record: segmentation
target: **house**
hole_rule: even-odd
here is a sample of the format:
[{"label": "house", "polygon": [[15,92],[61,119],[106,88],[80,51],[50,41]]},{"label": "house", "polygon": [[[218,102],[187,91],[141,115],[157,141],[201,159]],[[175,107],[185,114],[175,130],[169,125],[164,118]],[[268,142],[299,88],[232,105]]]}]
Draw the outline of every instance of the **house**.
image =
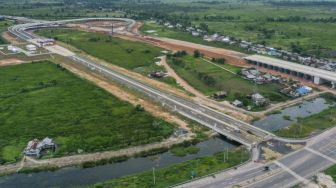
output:
[{"label": "house", "polygon": [[150,77],[157,78],[161,78],[167,75],[163,72],[161,71],[154,71],[150,73]]},{"label": "house", "polygon": [[258,106],[264,106],[267,102],[266,98],[264,98],[261,94],[257,93],[254,93],[252,96],[253,103]]},{"label": "house", "polygon": [[229,37],[224,37],[223,39],[222,37],[222,42],[227,43],[229,43],[231,41]]},{"label": "house", "polygon": [[307,86],[302,86],[298,88],[297,87],[296,92],[302,96],[303,95],[305,95],[312,92],[312,88]]},{"label": "house", "polygon": [[213,94],[213,98],[218,99],[222,99],[226,97],[227,96],[227,92],[225,91],[219,91]]},{"label": "house", "polygon": [[26,44],[26,49],[29,51],[36,51],[37,49],[37,47],[36,46],[32,44],[28,44],[27,46]]},{"label": "house", "polygon": [[41,157],[43,151],[49,149],[55,150],[56,149],[56,145],[54,141],[51,139],[47,137],[40,142],[38,139],[36,139],[29,141],[24,151],[24,155],[33,157],[37,157],[37,158]]},{"label": "house", "polygon": [[233,105],[237,107],[242,107],[243,105],[244,104],[240,101],[238,100],[234,100],[236,101],[232,102],[232,106]]},{"label": "house", "polygon": [[37,41],[41,47],[43,46],[47,46],[54,45],[55,44],[55,40],[53,39],[40,39]]},{"label": "house", "polygon": [[196,31],[192,31],[192,36],[200,36],[200,33]]}]

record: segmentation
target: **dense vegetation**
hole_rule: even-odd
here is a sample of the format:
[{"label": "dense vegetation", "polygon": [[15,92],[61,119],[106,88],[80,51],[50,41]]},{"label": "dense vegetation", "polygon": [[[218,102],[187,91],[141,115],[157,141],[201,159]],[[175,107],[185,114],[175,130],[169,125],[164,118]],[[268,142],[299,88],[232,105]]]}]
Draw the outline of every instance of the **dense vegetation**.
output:
[{"label": "dense vegetation", "polygon": [[[275,83],[270,84],[256,85],[249,81],[244,79],[237,75],[233,74],[214,65],[207,62],[200,58],[195,58],[189,55],[181,57],[171,57],[168,62],[176,72],[192,86],[203,93],[207,95],[211,95],[215,92],[220,91],[224,91],[228,92],[228,96],[224,99],[231,101],[237,99],[241,100],[246,103],[251,103],[247,101],[246,96],[251,94],[255,91],[257,91],[274,102],[283,101],[287,100],[287,97],[279,93],[280,85]],[[219,64],[219,65],[236,73],[240,72],[241,68],[227,64]]]},{"label": "dense vegetation", "polygon": [[106,187],[167,187],[198,177],[206,175],[225,169],[235,166],[247,160],[249,156],[245,150],[235,149],[237,150],[229,151],[228,160],[224,161],[223,152],[217,153],[212,156],[204,157],[187,161],[182,163],[166,167],[160,168],[155,170],[156,180],[154,185],[152,171],[148,171],[140,173],[111,180],[103,183],[99,183],[93,186],[99,188]]},{"label": "dense vegetation", "polygon": [[325,171],[326,174],[331,176],[336,183],[336,165],[335,165],[329,168]]},{"label": "dense vegetation", "polygon": [[90,152],[106,150],[113,150],[158,141],[171,135],[173,126],[159,119],[155,118],[141,108],[133,106],[126,102],[122,101],[89,83],[76,77],[71,73],[56,65],[48,62],[35,63],[4,67],[0,68],[0,163],[11,162],[19,159],[24,148],[28,141],[35,138],[42,139],[47,136],[55,139],[58,146],[55,156],[59,156],[79,153],[84,152]]}]

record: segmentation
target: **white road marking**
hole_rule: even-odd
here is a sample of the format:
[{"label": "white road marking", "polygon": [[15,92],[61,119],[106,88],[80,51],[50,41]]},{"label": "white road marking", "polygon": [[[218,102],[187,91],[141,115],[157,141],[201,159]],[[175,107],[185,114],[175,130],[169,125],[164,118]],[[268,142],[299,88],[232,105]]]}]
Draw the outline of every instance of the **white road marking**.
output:
[{"label": "white road marking", "polygon": [[273,162],[287,172],[294,176],[295,178],[304,183],[307,184],[309,183],[309,181],[295,172],[293,171],[289,168],[278,161],[275,161]]},{"label": "white road marking", "polygon": [[306,147],[305,149],[309,151],[322,157],[336,164],[336,160],[324,154],[314,150],[310,148]]}]

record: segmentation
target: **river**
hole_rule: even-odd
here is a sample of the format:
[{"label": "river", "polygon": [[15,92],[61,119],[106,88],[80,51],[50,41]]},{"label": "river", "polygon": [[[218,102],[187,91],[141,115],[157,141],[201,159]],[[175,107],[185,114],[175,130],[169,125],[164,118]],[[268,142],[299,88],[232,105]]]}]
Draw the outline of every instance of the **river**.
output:
[{"label": "river", "polygon": [[0,187],[9,188],[26,188],[65,187],[63,188],[71,187],[86,186],[111,179],[152,169],[153,167],[160,168],[200,157],[212,155],[217,152],[223,151],[226,148],[235,148],[237,145],[221,137],[216,137],[197,144],[200,150],[197,154],[190,154],[183,157],[174,156],[170,151],[155,156],[132,158],[126,161],[120,163],[110,164],[89,168],[71,167],[65,168],[52,172],[44,172],[25,174],[16,174],[8,176],[0,177]]}]

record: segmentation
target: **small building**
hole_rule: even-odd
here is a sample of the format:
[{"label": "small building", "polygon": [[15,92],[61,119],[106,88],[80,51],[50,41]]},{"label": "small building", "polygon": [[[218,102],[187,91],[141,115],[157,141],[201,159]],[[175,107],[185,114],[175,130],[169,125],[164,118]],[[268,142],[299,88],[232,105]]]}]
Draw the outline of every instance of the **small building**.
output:
[{"label": "small building", "polygon": [[150,77],[157,78],[161,78],[167,75],[165,74],[167,73],[165,73],[161,71],[154,71],[150,73]]},{"label": "small building", "polygon": [[43,46],[47,46],[54,45],[56,43],[54,39],[41,39],[37,41],[41,47]]},{"label": "small building", "polygon": [[179,128],[174,131],[174,135],[175,137],[179,137],[184,136],[188,134],[188,131],[182,128]]},{"label": "small building", "polygon": [[254,104],[258,106],[263,106],[267,104],[267,102],[266,98],[261,95],[262,94],[256,93],[252,95],[252,99]]},{"label": "small building", "polygon": [[36,51],[37,49],[37,47],[36,46],[32,44],[28,44],[27,46],[26,44],[26,49],[29,51]]},{"label": "small building", "polygon": [[232,102],[232,106],[233,105],[237,107],[242,107],[243,105],[243,103],[239,100],[234,100],[236,101]]},{"label": "small building", "polygon": [[196,31],[192,31],[191,35],[192,33],[192,36],[200,36],[200,33]]},{"label": "small building", "polygon": [[24,151],[24,155],[38,158],[42,156],[42,152],[45,150],[50,149],[54,150],[56,149],[56,145],[54,141],[51,139],[47,137],[40,141],[37,139],[36,139],[29,141]]},{"label": "small building", "polygon": [[18,51],[19,50],[15,47],[11,45],[9,45],[8,47],[7,45],[7,50],[13,52],[13,53],[17,53]]},{"label": "small building", "polygon": [[227,96],[227,92],[225,91],[219,91],[213,94],[213,98],[218,99],[222,99],[226,97]]},{"label": "small building", "polygon": [[298,88],[297,88],[296,92],[302,96],[303,95],[305,95],[312,92],[312,88],[311,88],[307,86],[302,86]]}]

